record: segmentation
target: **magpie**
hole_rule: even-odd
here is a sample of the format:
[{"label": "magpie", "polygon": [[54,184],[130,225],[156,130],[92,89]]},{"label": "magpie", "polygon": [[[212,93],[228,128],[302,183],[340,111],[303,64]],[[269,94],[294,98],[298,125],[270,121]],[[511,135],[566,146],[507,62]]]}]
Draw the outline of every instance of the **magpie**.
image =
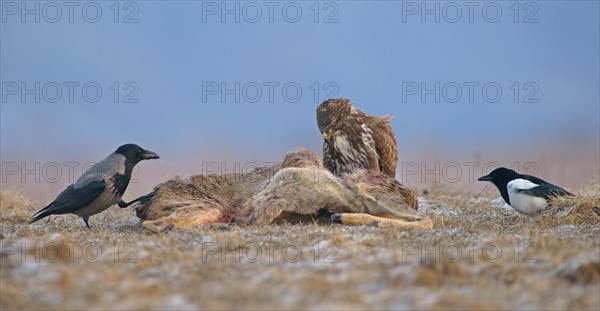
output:
[{"label": "magpie", "polygon": [[90,226],[88,222],[89,217],[105,210],[115,204],[126,208],[130,203],[123,202],[122,197],[130,181],[134,166],[142,160],[153,159],[159,159],[159,154],[146,150],[135,144],[126,144],[121,146],[107,157],[94,165],[84,172],[82,176],[60,193],[54,201],[44,208],[33,215],[30,224],[51,215],[74,214],[82,217],[89,230]]},{"label": "magpie", "polygon": [[530,216],[535,216],[547,208],[549,199],[554,196],[563,196],[572,194],[558,186],[554,185],[534,176],[520,174],[510,169],[501,167],[494,170],[489,174],[479,178],[478,181],[491,181],[498,189],[505,202],[521,213]]}]

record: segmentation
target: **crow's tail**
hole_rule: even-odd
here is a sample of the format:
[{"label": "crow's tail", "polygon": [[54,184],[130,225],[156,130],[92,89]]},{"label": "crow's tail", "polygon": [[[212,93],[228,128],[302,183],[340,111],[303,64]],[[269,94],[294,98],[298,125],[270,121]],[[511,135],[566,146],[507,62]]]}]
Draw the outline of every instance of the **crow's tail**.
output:
[{"label": "crow's tail", "polygon": [[29,223],[30,224],[49,216],[52,214],[49,210],[49,207],[53,205],[51,204],[34,214],[31,219]]}]

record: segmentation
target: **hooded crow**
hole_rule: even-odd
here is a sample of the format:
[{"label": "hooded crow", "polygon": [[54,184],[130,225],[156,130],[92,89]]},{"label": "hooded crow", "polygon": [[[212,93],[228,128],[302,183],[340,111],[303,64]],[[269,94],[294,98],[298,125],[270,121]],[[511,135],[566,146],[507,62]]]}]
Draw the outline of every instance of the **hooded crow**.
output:
[{"label": "hooded crow", "polygon": [[479,178],[478,181],[490,181],[497,187],[500,192],[502,197],[506,203],[510,205],[520,213],[530,216],[538,215],[541,211],[546,209],[548,205],[548,201],[551,197],[556,196],[572,195],[571,193],[555,185],[533,176],[520,174],[508,168],[501,167],[496,169],[489,174]]},{"label": "hooded crow", "polygon": [[131,178],[133,168],[138,162],[148,159],[158,159],[160,155],[144,149],[135,144],[126,144],[121,146],[114,152],[104,159],[91,167],[73,184],[59,194],[53,202],[32,216],[30,224],[53,214],[75,214],[82,217],[87,227],[90,228],[88,222],[89,217],[105,210],[115,204],[124,207],[128,205],[122,198]]}]

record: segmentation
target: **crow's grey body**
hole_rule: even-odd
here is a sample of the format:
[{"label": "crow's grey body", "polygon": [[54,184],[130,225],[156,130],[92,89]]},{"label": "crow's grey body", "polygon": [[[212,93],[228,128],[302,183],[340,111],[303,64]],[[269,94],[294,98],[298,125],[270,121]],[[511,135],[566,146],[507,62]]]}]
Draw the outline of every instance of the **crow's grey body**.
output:
[{"label": "crow's grey body", "polygon": [[76,182],[60,193],[56,199],[45,208],[33,215],[31,222],[34,222],[53,214],[67,214],[71,213],[82,217],[87,226],[89,227],[88,221],[89,217],[99,213],[118,203],[121,206],[128,206],[121,199],[127,187],[130,180],[133,168],[140,160],[147,159],[158,158],[157,154],[144,150],[136,145],[131,144],[122,146],[103,160],[90,167]]},{"label": "crow's grey body", "polygon": [[95,182],[104,182],[103,191],[97,194],[93,191],[87,191],[89,196],[95,196],[91,202],[73,213],[85,219],[92,215],[102,212],[111,206],[117,204],[121,199],[123,194],[126,189],[117,189],[116,184],[116,179],[121,178],[126,178],[128,183],[130,178],[127,178],[125,167],[126,165],[126,160],[125,156],[119,154],[113,153],[103,160],[93,166],[73,184],[75,189],[84,189],[91,184]]}]

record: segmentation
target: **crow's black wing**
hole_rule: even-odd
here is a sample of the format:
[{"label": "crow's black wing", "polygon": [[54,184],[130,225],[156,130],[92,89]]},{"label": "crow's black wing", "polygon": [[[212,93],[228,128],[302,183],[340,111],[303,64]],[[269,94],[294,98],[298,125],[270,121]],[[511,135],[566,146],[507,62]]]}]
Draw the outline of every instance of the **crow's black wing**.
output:
[{"label": "crow's black wing", "polygon": [[64,214],[71,213],[89,204],[101,194],[105,190],[106,184],[104,180],[98,180],[88,183],[85,187],[75,188],[73,184],[59,194],[57,198],[49,205],[35,214],[34,214],[30,223],[37,221],[52,214]]}]

